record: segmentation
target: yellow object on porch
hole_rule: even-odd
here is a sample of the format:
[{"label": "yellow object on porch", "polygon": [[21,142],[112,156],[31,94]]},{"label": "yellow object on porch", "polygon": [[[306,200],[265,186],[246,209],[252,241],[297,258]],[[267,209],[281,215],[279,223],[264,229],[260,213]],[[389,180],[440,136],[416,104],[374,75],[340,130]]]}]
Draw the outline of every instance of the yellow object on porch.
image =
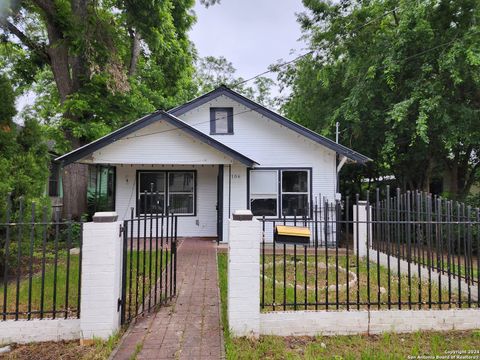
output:
[{"label": "yellow object on porch", "polygon": [[304,237],[310,237],[310,229],[306,227],[305,227],[279,225],[277,226],[276,227],[276,231],[277,235],[289,236]]}]

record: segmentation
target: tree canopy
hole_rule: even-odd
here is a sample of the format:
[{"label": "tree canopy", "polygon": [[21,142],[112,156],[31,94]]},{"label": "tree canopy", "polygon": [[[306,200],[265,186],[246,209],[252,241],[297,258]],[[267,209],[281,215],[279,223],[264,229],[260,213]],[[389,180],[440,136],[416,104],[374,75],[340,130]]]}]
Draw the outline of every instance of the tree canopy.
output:
[{"label": "tree canopy", "polygon": [[282,72],[280,76],[283,83],[292,87],[292,91],[283,108],[288,116],[320,132],[333,136],[336,122],[340,122],[340,141],[372,158],[374,162],[363,169],[350,170],[349,179],[359,181],[360,177],[377,178],[383,175],[395,175],[397,184],[403,188],[428,190],[433,177],[445,177],[447,186],[444,190],[453,197],[464,198],[479,175],[480,167],[480,53],[479,38],[480,2],[473,0],[374,1],[344,0],[335,3],[319,0],[304,0],[307,11],[298,17],[312,52]]},{"label": "tree canopy", "polygon": [[129,0],[113,0],[98,2],[87,0],[24,0],[11,3],[0,16],[0,35],[3,41],[0,57],[1,67],[8,70],[17,92],[34,91],[37,99],[30,110],[46,123],[60,128],[70,144],[64,141],[63,152],[71,146],[76,147],[157,108],[167,108],[191,97],[194,92],[192,83],[194,50],[187,33],[195,20],[192,10],[194,0],[133,1]]},{"label": "tree canopy", "polygon": [[276,101],[271,93],[271,89],[274,83],[272,79],[262,76],[256,77],[251,85],[243,78],[236,75],[237,70],[230,61],[223,57],[208,56],[197,59],[195,66],[196,70],[195,75],[195,82],[199,95],[208,92],[222,85],[228,86],[247,97],[260,103],[265,106],[272,108],[276,107]]}]

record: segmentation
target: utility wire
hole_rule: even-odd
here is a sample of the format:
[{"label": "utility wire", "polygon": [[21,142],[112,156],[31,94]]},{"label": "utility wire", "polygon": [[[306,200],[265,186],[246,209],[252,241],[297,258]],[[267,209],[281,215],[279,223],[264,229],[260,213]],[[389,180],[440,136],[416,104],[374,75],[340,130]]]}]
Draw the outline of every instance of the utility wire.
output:
[{"label": "utility wire", "polygon": [[[211,119],[206,121],[202,121],[197,123],[190,124],[172,129],[162,130],[149,133],[132,136],[119,139],[120,140],[124,140],[141,137],[153,135],[161,133],[179,130],[188,126],[194,127],[198,125],[201,125],[206,123],[210,123]],[[457,39],[453,39],[453,40],[437,45],[433,47],[401,59],[403,61],[408,61],[415,58],[437,49],[448,45],[454,42]],[[254,111],[264,106],[261,105],[244,111],[241,111],[231,115],[234,116]],[[349,79],[354,79],[362,77],[364,78],[367,74],[360,74]],[[229,117],[227,116],[223,116],[215,119],[215,121],[222,120]],[[385,66],[378,67],[377,70],[385,69],[388,65],[383,65]],[[333,85],[337,82],[332,82]]]},{"label": "utility wire", "polygon": [[[257,78],[267,74],[278,70],[278,69],[290,64],[295,63],[299,60],[315,52],[314,50],[311,50],[289,61],[283,63],[270,66],[270,69],[251,77],[236,83],[230,87],[235,88]],[[371,20],[352,30],[354,32],[360,30],[374,22],[383,18],[387,15],[399,9],[399,7],[397,7],[388,11],[387,11],[380,16]]]}]

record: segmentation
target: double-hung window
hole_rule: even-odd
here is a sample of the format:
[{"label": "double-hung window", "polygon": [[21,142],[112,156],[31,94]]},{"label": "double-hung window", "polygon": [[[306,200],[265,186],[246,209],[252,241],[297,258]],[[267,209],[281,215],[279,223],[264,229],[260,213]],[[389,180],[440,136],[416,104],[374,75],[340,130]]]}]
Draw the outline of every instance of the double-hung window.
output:
[{"label": "double-hung window", "polygon": [[309,215],[309,204],[311,196],[310,187],[311,169],[256,169],[250,171],[250,189],[249,194],[250,208],[255,216],[270,216],[274,217],[293,216],[300,216]]},{"label": "double-hung window", "polygon": [[250,207],[253,214],[261,216],[277,216],[278,210],[278,170],[252,170],[250,173]]},{"label": "double-hung window", "polygon": [[163,214],[168,209],[169,212],[180,215],[194,215],[195,203],[195,187],[196,175],[194,171],[138,171],[137,204],[137,214]]}]

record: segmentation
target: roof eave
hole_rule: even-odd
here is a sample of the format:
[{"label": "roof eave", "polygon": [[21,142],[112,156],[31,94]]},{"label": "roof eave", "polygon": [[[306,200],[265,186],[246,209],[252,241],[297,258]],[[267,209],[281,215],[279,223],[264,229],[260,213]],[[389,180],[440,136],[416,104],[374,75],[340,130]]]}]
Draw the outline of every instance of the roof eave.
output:
[{"label": "roof eave", "polygon": [[220,96],[224,95],[261,114],[312,140],[334,151],[339,154],[343,155],[357,163],[364,164],[372,160],[370,158],[342,145],[336,143],[332,140],[320,135],[313,131],[259,104],[258,104],[238,93],[225,86],[222,86],[203,95],[175,108],[167,112],[175,116],[179,116]]},{"label": "roof eave", "polygon": [[184,122],[173,115],[163,111],[156,111],[105,136],[82,147],[56,158],[55,161],[57,161],[63,166],[65,166],[83,159],[95,151],[108,145],[131,133],[151,124],[156,121],[163,119],[167,120],[171,124],[188,133],[192,136],[198,138],[205,143],[218,150],[228,155],[234,159],[248,166],[252,166],[259,163],[234,150],[203,133]]}]

